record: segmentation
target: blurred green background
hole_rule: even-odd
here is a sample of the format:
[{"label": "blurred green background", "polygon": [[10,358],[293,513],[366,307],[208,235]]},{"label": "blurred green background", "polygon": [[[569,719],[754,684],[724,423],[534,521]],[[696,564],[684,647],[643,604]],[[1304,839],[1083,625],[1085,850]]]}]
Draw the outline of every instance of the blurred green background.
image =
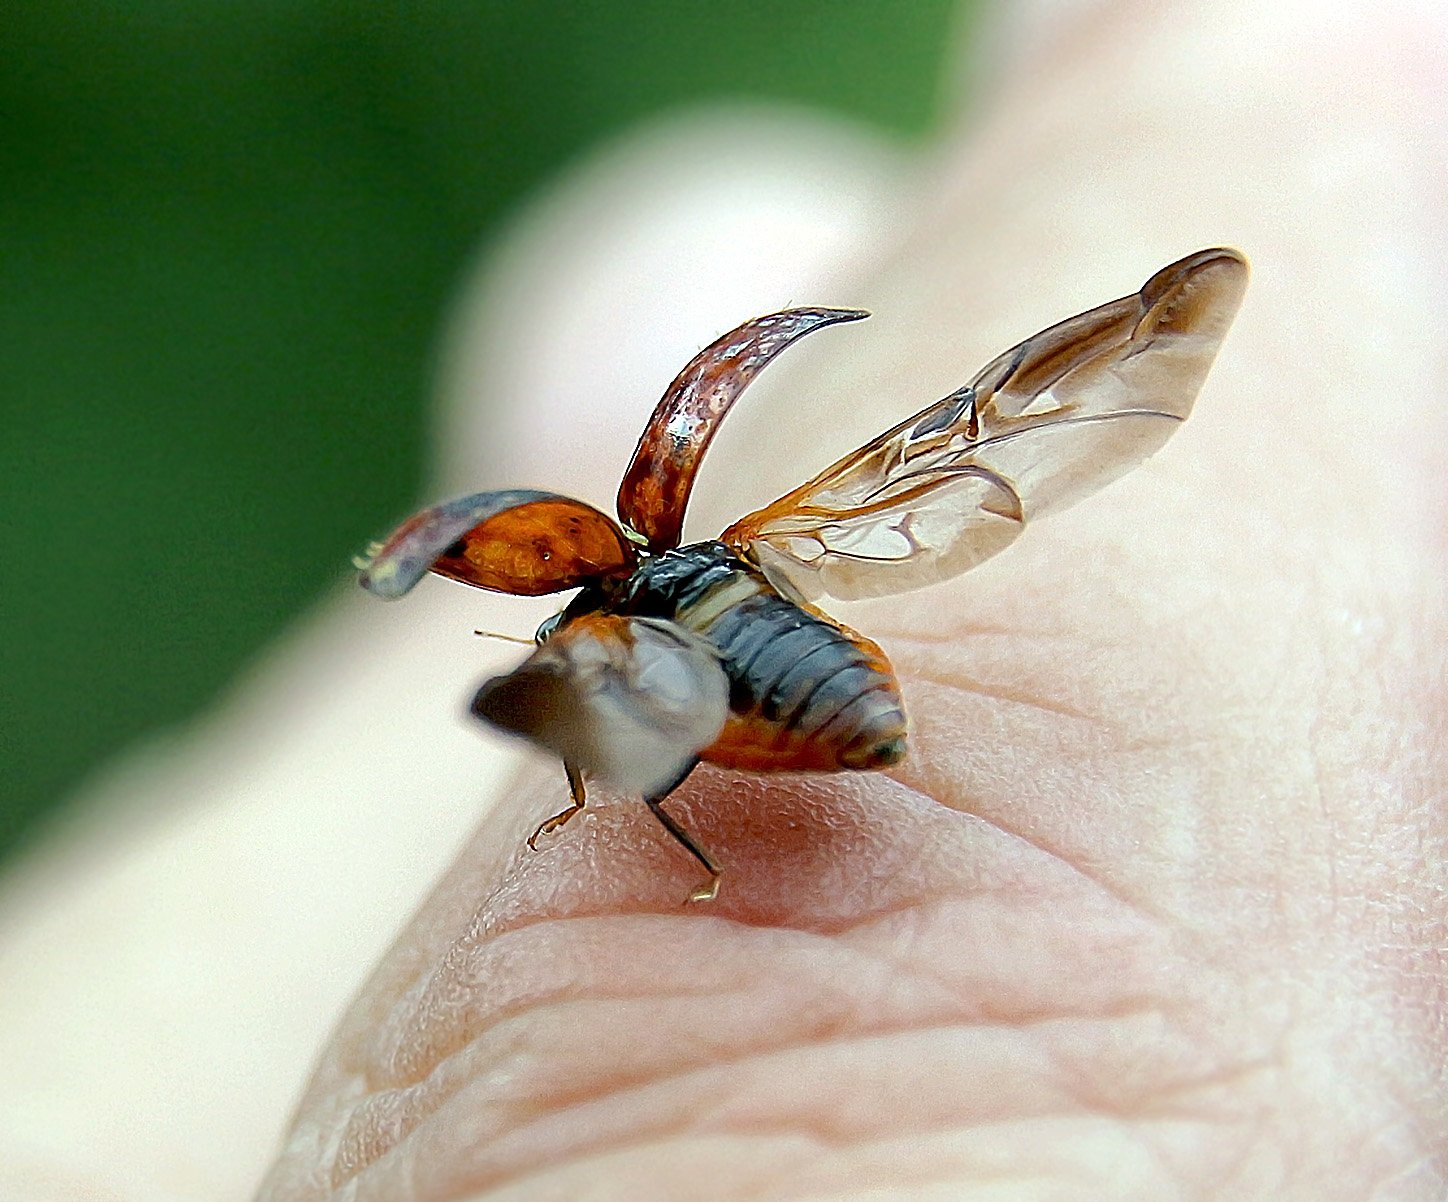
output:
[{"label": "blurred green background", "polygon": [[321,0],[140,0],[128,5],[54,1],[6,5],[0,29],[0,377],[5,713],[0,728],[0,856],[12,850],[98,761],[143,733],[185,717],[212,698],[244,661],[345,571],[349,553],[405,509],[418,490],[430,366],[441,317],[471,255],[497,222],[571,156],[638,119],[687,103],[728,98],[778,99],[832,109],[906,136],[928,126],[956,5],[948,0],[798,0],[713,4],[660,0],[601,3],[455,1],[403,6]]}]

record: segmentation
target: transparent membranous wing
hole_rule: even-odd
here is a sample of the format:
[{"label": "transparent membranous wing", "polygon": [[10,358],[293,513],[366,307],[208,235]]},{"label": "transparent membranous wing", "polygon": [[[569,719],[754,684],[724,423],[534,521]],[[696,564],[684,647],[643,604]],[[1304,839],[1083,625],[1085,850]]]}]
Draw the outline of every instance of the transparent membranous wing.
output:
[{"label": "transparent membranous wing", "polygon": [[1239,305],[1247,281],[1247,262],[1236,250],[1214,249],[1199,252],[1157,272],[1137,293],[1069,319],[1040,333],[992,361],[966,386],[875,439],[785,496],[731,526],[721,538],[806,595],[854,599],[899,592],[937,582],[969,569],[1011,543],[1027,520],[1064,507],[1120,476],[1158,449],[1188,414]]},{"label": "transparent membranous wing", "polygon": [[473,701],[471,712],[491,725],[542,747],[589,775],[624,790],[652,797],[676,783],[720,732],[728,715],[728,683],[716,649],[699,637],[665,620],[591,613],[567,623],[538,648],[518,669],[484,684]]}]

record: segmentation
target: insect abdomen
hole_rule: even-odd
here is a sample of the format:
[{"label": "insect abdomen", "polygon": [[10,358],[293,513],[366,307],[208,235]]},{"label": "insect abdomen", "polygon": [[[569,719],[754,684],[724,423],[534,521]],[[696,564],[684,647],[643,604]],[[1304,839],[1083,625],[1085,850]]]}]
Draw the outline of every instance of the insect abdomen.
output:
[{"label": "insect abdomen", "polygon": [[717,741],[702,753],[704,760],[735,768],[819,771],[878,768],[898,761],[904,755],[906,722],[894,677],[882,652],[872,642],[819,618],[782,597],[752,573],[740,572],[733,580],[719,583],[693,605],[682,607],[675,619],[704,635],[720,649],[731,684],[731,716]]}]

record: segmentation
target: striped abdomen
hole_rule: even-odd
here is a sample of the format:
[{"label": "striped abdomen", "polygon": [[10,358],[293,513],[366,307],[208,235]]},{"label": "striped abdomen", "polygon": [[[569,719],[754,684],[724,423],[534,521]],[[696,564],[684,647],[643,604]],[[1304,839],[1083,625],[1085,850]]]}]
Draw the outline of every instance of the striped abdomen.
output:
[{"label": "striped abdomen", "polygon": [[877,645],[782,597],[757,573],[734,560],[731,570],[681,602],[673,619],[709,639],[721,652],[731,684],[731,716],[717,741],[701,753],[702,759],[722,766],[758,770],[803,770],[874,769],[898,762],[905,753],[906,721],[893,673]]}]

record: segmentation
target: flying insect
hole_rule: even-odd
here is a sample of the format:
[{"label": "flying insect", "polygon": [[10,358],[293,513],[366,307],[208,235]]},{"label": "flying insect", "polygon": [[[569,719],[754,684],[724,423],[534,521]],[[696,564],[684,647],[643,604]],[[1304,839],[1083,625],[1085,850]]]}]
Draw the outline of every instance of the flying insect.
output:
[{"label": "flying insect", "polygon": [[755,772],[873,770],[896,764],[907,754],[907,719],[894,672],[877,643],[835,621],[812,602],[823,595],[846,601],[903,592],[956,576],[1005,548],[1031,519],[1063,508],[1118,477],[1157,450],[1188,415],[1246,289],[1247,263],[1235,250],[1209,248],[1153,274],[1139,291],[1051,326],[997,357],[963,386],[882,434],[775,501],[735,522],[716,539],[680,546],[684,514],[699,466],[720,424],[747,385],[783,350],[809,333],[869,315],[853,309],[795,308],[748,321],[705,348],[676,377],[653,410],[617,493],[618,522],[585,503],[549,491],[507,490],[475,494],[421,510],[359,562],[361,585],[383,599],[401,597],[429,572],[478,588],[529,596],[579,590],[536,634],[536,647],[518,669],[483,683],[470,705],[475,717],[558,755],[569,779],[570,805],[538,826],[528,844],[561,827],[583,808],[590,777],[642,796],[656,818],[709,875],[689,900],[713,899],[722,874],[712,858],[660,804],[700,761]]}]

